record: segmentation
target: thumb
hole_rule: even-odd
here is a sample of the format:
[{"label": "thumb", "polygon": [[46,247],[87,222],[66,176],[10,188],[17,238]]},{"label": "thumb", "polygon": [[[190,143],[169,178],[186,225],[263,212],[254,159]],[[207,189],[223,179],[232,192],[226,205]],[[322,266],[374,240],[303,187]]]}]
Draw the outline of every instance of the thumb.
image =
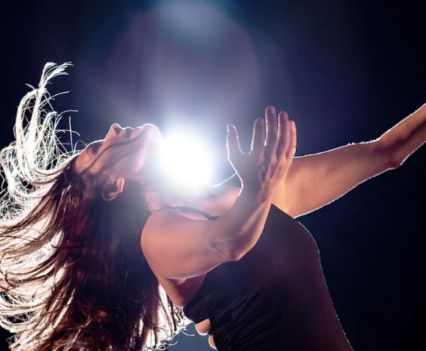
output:
[{"label": "thumb", "polygon": [[232,161],[235,161],[242,153],[242,151],[240,145],[238,133],[236,127],[232,124],[227,124],[227,137],[226,141],[227,151],[228,160],[232,163]]}]

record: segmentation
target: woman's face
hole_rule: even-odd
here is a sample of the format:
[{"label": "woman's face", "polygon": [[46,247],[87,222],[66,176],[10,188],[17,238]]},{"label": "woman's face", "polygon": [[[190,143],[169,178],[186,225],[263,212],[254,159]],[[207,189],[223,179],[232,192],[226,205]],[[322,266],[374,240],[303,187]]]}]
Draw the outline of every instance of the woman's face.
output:
[{"label": "woman's face", "polygon": [[92,174],[103,174],[108,176],[119,177],[135,180],[142,183],[146,182],[150,174],[154,167],[155,158],[161,144],[162,137],[158,128],[151,124],[146,124],[140,127],[134,128],[123,128],[118,124],[113,124],[104,139],[95,141],[89,144],[80,154],[76,160],[75,169],[78,173],[89,172]]}]

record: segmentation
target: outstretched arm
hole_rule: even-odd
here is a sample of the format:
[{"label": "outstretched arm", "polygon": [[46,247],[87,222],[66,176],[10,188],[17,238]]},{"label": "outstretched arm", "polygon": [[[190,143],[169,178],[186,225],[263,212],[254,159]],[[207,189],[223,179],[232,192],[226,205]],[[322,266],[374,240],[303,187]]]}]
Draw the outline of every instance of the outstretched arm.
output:
[{"label": "outstretched arm", "polygon": [[373,141],[351,144],[323,152],[295,158],[287,176],[282,185],[274,196],[273,203],[280,208],[294,217],[309,213],[326,205],[337,199],[364,181],[382,173],[387,170],[397,168],[415,151],[426,142],[426,103],[424,105]]}]

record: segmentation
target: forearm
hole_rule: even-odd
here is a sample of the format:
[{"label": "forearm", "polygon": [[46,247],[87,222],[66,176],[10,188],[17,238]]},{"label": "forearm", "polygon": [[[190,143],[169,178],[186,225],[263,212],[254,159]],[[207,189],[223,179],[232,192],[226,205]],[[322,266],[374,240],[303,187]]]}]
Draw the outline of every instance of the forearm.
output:
[{"label": "forearm", "polygon": [[347,145],[334,149],[315,154],[299,157],[294,160],[289,175],[277,190],[274,202],[281,210],[295,217],[314,211],[336,200],[361,183],[385,171],[388,167],[389,160],[386,154],[378,149],[378,142],[368,142]]},{"label": "forearm", "polygon": [[420,108],[387,131],[377,139],[381,149],[388,157],[389,168],[395,168],[403,164],[403,163],[410,155],[424,144],[426,139],[426,104],[420,107]]},{"label": "forearm", "polygon": [[347,145],[320,153],[295,158],[287,178],[282,182],[282,186],[278,190],[273,203],[284,211],[295,217],[311,212],[324,206],[339,198],[359,184],[390,169],[399,167],[407,157],[424,144],[426,137],[426,104],[407,117],[373,141]]},{"label": "forearm", "polygon": [[239,260],[252,249],[260,237],[262,233],[271,204],[271,199],[265,199],[253,192],[243,189],[233,206],[227,212],[211,223],[209,227],[209,236],[212,240],[211,244],[214,249],[220,252],[220,254],[231,260]]}]

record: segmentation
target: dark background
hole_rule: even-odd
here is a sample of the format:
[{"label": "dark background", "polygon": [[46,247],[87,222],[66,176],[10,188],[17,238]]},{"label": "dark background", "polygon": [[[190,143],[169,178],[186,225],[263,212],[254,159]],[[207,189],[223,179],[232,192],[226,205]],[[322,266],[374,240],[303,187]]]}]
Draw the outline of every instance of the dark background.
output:
[{"label": "dark background", "polygon": [[[52,92],[70,90],[70,94],[57,98],[54,105],[58,111],[75,108],[80,112],[66,114],[65,122],[71,115],[73,128],[80,132],[82,140],[89,141],[103,136],[112,121],[132,126],[152,121],[166,131],[178,125],[195,130],[216,146],[219,161],[217,180],[231,174],[225,160],[225,122],[236,123],[247,146],[252,122],[269,103],[287,110],[298,125],[298,155],[322,151],[352,142],[374,139],[425,102],[426,88],[424,12],[420,8],[420,1],[157,1],[22,1],[16,0],[1,7],[0,122],[0,147],[4,146],[13,140],[14,117],[19,100],[28,90],[24,83],[37,84],[44,63],[73,61],[69,77],[56,78],[51,87]],[[423,282],[425,215],[423,210],[425,170],[425,151],[424,147],[404,163],[402,167],[371,180],[333,204],[299,219],[314,235],[320,248],[325,275],[340,319],[355,350],[401,350],[418,349],[423,342],[419,324],[421,288]],[[185,337],[173,350],[208,350],[206,340]]]}]

